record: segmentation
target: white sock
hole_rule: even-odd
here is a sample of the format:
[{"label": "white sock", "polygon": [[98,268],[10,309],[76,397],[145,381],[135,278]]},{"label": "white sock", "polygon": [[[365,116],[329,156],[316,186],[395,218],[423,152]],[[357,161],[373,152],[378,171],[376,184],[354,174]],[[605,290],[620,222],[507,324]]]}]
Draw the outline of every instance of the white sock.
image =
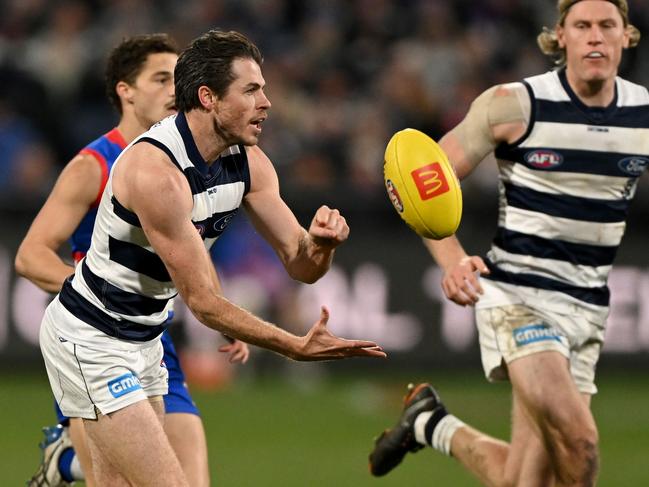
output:
[{"label": "white sock", "polygon": [[423,412],[416,417],[414,424],[414,430],[415,438],[417,442],[423,445],[428,445],[428,442],[426,441],[425,428],[428,421],[434,412],[431,411]]},{"label": "white sock", "polygon": [[81,468],[81,466],[77,455],[75,454],[70,466],[70,473],[71,473],[74,480],[85,480],[85,477]]},{"label": "white sock", "polygon": [[450,414],[448,414],[441,419],[434,428],[431,440],[431,446],[446,455],[451,456],[451,441],[454,434],[459,428],[466,425],[461,420]]}]

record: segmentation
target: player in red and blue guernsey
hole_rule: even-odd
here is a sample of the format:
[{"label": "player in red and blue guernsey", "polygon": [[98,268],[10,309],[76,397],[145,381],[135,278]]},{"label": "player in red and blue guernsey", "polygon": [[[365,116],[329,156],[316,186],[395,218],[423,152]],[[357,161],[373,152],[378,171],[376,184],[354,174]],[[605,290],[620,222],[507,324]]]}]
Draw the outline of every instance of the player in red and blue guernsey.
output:
[{"label": "player in red and blue guernsey", "polygon": [[[69,238],[75,264],[81,260],[89,248],[98,206],[114,161],[130,142],[156,122],[175,113],[173,73],[177,58],[177,48],[167,35],[156,34],[128,38],[114,49],[109,57],[106,73],[108,96],[120,113],[118,126],[86,146],[64,169],[46,203],[39,213],[19,249],[16,259],[16,270],[48,292],[58,292],[64,280],[73,272],[73,268],[58,257],[57,250]],[[209,486],[207,448],[203,426],[198,411],[189,394],[171,338],[166,330],[162,336],[164,355],[162,366],[168,367],[169,391],[164,397],[166,415],[165,428],[191,486]],[[42,464],[27,485],[65,486],[76,480],[85,480],[87,486],[95,485],[90,452],[87,447],[81,419],[64,417],[57,406],[58,425],[44,429],[46,439],[40,444],[43,451]],[[219,349],[230,354],[230,360],[244,362],[248,359],[248,346],[237,340]],[[55,214],[57,225],[50,225]]]}]

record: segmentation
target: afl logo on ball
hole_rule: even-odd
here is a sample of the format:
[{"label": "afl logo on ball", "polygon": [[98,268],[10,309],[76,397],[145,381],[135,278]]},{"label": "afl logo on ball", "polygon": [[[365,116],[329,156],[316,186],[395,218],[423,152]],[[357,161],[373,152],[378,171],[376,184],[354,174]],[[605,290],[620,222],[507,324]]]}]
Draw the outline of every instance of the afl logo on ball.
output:
[{"label": "afl logo on ball", "polygon": [[400,196],[396,187],[390,179],[386,179],[385,183],[388,195],[393,205],[398,212],[403,213],[404,209]]},{"label": "afl logo on ball", "polygon": [[534,167],[544,169],[551,169],[562,164],[564,158],[559,154],[550,150],[536,150],[525,153],[525,162]]}]

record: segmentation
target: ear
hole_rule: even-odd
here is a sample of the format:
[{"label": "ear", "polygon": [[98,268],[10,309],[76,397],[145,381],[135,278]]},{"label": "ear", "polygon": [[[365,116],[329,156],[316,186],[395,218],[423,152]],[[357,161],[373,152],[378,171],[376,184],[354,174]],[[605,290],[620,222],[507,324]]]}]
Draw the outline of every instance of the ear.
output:
[{"label": "ear", "polygon": [[566,47],[565,36],[565,32],[564,28],[560,25],[556,25],[555,28],[555,32],[557,39],[558,45],[560,49],[565,49]]},{"label": "ear", "polygon": [[198,89],[198,97],[201,104],[204,109],[208,110],[212,110],[216,104],[218,100],[218,98],[210,88],[202,84]]},{"label": "ear", "polygon": [[133,102],[134,91],[132,87],[127,83],[123,81],[119,81],[116,86],[115,90],[118,96],[119,96],[123,103],[128,104],[132,104]]},{"label": "ear", "polygon": [[623,36],[623,43],[622,45],[623,49],[628,49],[630,45],[631,34],[632,28],[629,24],[625,29]]}]

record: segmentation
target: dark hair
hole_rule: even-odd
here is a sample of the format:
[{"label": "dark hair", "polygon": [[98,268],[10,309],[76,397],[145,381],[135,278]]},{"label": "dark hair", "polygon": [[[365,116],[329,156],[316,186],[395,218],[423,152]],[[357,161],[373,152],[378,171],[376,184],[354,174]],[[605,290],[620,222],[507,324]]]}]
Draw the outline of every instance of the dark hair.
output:
[{"label": "dark hair", "polygon": [[164,33],[131,36],[125,39],[110,52],[106,66],[105,75],[107,95],[110,101],[121,115],[122,111],[121,101],[115,90],[116,86],[121,80],[133,86],[150,54],[161,53],[179,53],[178,48],[174,40]]},{"label": "dark hair", "polygon": [[181,53],[175,68],[174,78],[175,82],[176,106],[179,111],[188,111],[201,106],[198,96],[198,89],[202,86],[208,86],[219,98],[224,96],[235,77],[231,70],[234,59],[252,59],[260,65],[264,62],[259,49],[246,36],[234,31],[211,30],[197,38]]}]

